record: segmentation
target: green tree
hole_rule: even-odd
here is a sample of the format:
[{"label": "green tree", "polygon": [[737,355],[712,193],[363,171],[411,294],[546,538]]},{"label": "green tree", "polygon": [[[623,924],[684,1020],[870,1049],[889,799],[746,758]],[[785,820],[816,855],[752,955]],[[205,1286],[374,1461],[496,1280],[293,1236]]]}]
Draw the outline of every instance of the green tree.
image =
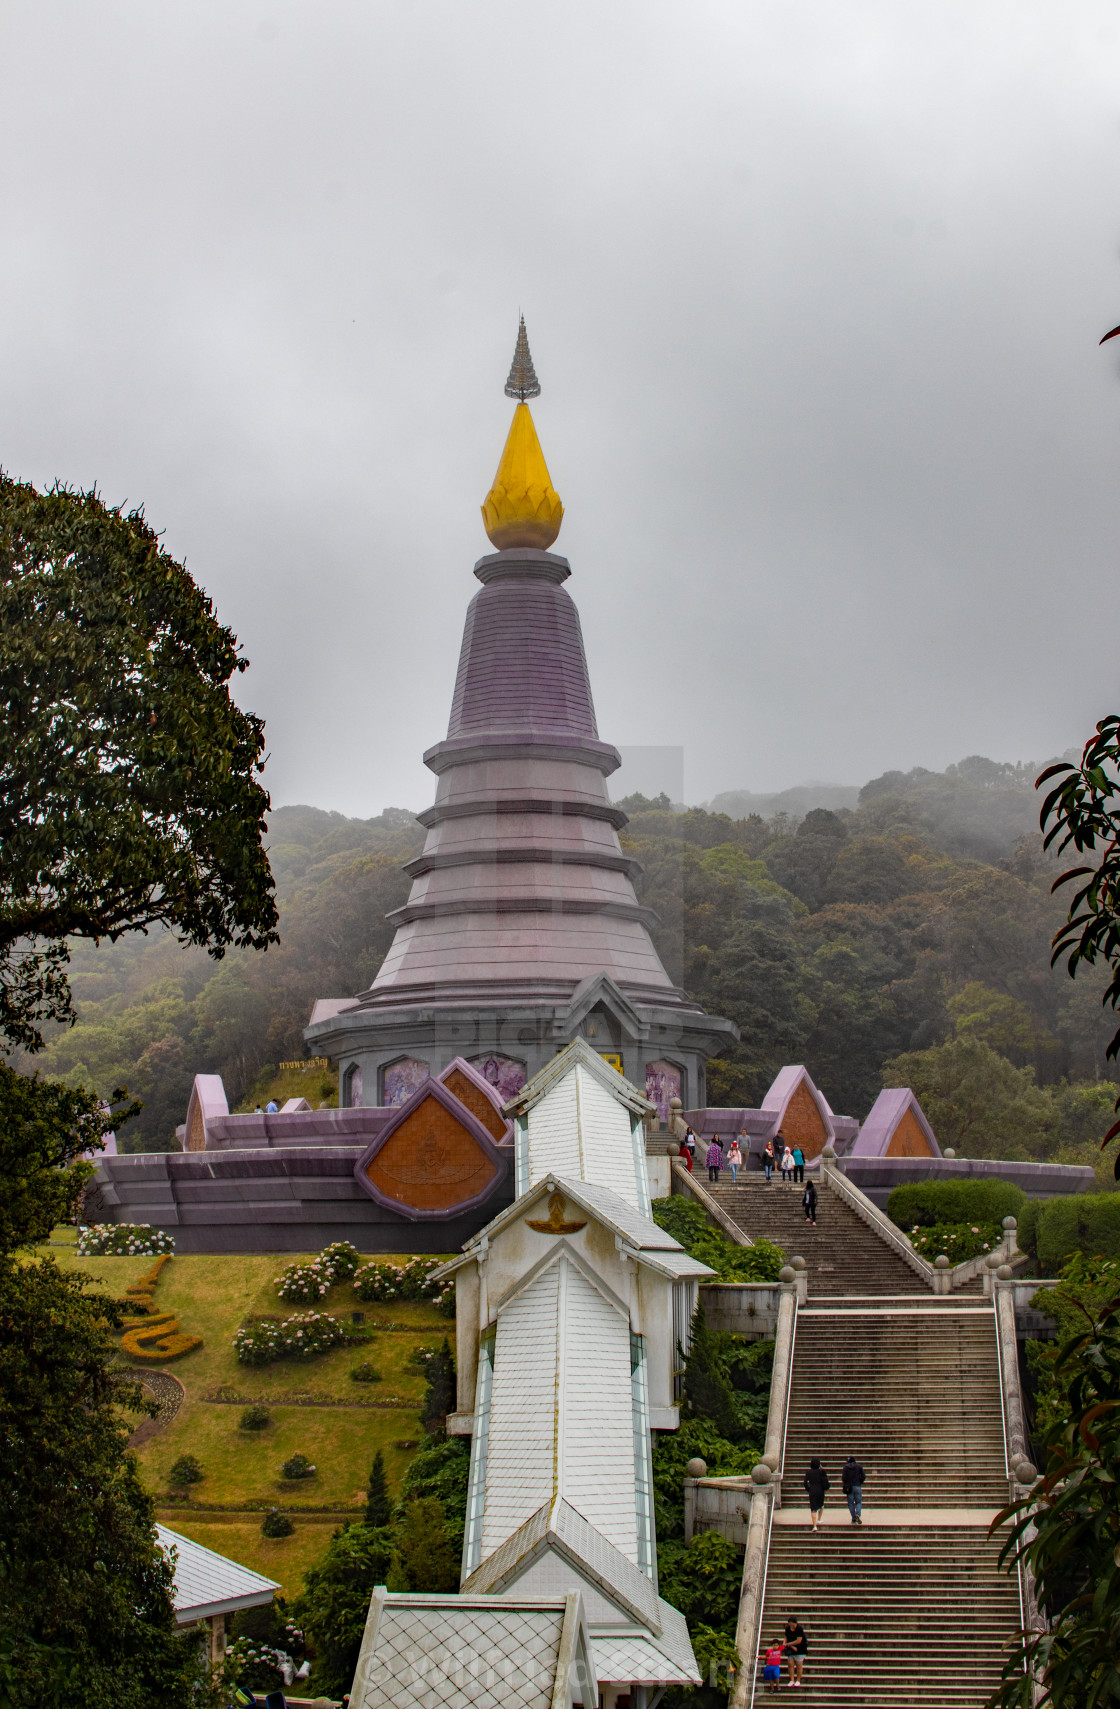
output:
[{"label": "green tree", "polygon": [[43,1022],[70,1018],[72,997],[65,969],[70,938],[114,939],[127,932],[161,925],[219,957],[231,943],[260,947],[276,940],[272,879],[262,842],[268,798],[257,778],[263,762],[263,725],[233,704],[227,684],[247,664],[232,633],[218,624],[209,601],[183,567],[168,555],[139,510],[126,515],[89,493],[56,487],[45,494],[0,473],[0,699],[6,707],[0,753],[0,1032],[31,1051],[41,1046]]},{"label": "green tree", "polygon": [[1035,1085],[1033,1069],[1015,1067],[986,1044],[971,1038],[958,1038],[924,1051],[903,1053],[883,1065],[884,1085],[912,1087],[943,1148],[951,1147],[977,1158],[1035,1158],[1046,1154],[1057,1128],[1057,1114],[1050,1096]]},{"label": "green tree", "polygon": [[[1100,1001],[1115,1012],[1120,1006],[1120,804],[1116,779],[1120,758],[1120,714],[1111,714],[1097,723],[1095,736],[1086,743],[1079,767],[1062,761],[1042,771],[1036,787],[1060,778],[1044,799],[1040,817],[1047,849],[1053,846],[1060,855],[1072,846],[1078,855],[1092,854],[1091,862],[1066,869],[1056,881],[1054,889],[1074,885],[1066,919],[1053,938],[1052,962],[1064,960],[1070,977],[1101,962],[1110,976]],[[1120,1058],[1120,1031],[1118,1027],[1105,1050],[1108,1060]],[[1116,1121],[1105,1136],[1105,1143],[1120,1135],[1120,1123]],[[1120,1153],[1114,1165],[1115,1177],[1120,1181]]]},{"label": "green tree", "polygon": [[457,1590],[459,1583],[459,1561],[448,1533],[442,1505],[436,1497],[420,1497],[406,1504],[403,1520],[397,1532],[397,1544],[390,1589],[447,1593]]},{"label": "green tree", "polygon": [[366,1524],[372,1527],[379,1527],[388,1524],[392,1516],[392,1505],[389,1497],[387,1480],[385,1472],[383,1452],[379,1449],[373,1458],[368,1484],[365,1520]]},{"label": "green tree", "polygon": [[141,1486],[135,1459],[125,1451],[130,1426],[121,1422],[120,1407],[144,1411],[137,1387],[112,1375],[115,1348],[108,1327],[121,1321],[115,1307],[80,1275],[61,1273],[52,1261],[19,1265],[6,1256],[0,1263],[0,1482],[0,1671],[5,1709],[20,1709],[82,1701],[107,1709],[148,1709],[153,1702],[183,1709],[210,1700],[195,1634],[177,1629],[172,1602],[173,1567],[154,1542],[154,1505]]},{"label": "green tree", "polygon": [[745,1434],[736,1409],[732,1384],[722,1356],[718,1337],[707,1328],[703,1303],[697,1305],[692,1323],[691,1340],[687,1356],[683,1386],[686,1413],[690,1416],[708,1419],[721,1437],[733,1442],[741,1440]]},{"label": "green tree", "polygon": [[456,1377],[454,1359],[446,1336],[440,1348],[434,1351],[426,1361],[426,1393],[420,1416],[424,1429],[432,1434],[442,1434],[445,1429],[447,1415],[454,1410],[456,1402]]},{"label": "green tree", "polygon": [[294,1618],[304,1631],[313,1659],[310,1688],[337,1698],[350,1690],[374,1586],[387,1583],[393,1556],[392,1530],[353,1523],[334,1533],[320,1561],[306,1572],[304,1590],[293,1606]]},{"label": "green tree", "polygon": [[1025,1633],[1004,1667],[1002,1684],[992,1703],[1033,1709],[1035,1676],[1040,1680],[1052,1709],[1097,1709],[1120,1703],[1120,1508],[1116,1494],[1120,1473],[1120,1294],[1096,1308],[1075,1300],[1081,1327],[1057,1349],[1052,1368],[1067,1398],[1045,1434],[1046,1470],[1028,1496],[997,1514],[992,1530],[1009,1520],[1012,1528],[1000,1556],[1010,1572],[1020,1561],[1030,1567],[1050,1622],[1049,1631]]}]

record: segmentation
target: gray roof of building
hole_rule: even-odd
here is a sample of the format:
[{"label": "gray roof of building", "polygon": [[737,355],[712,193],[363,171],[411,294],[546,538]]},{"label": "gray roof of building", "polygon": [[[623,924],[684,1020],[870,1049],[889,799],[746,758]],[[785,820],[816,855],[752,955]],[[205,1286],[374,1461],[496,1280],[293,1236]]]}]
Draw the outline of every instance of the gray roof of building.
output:
[{"label": "gray roof of building", "polygon": [[500,1590],[523,1570],[530,1560],[548,1547],[572,1560],[575,1565],[625,1611],[657,1633],[661,1628],[659,1601],[651,1580],[562,1497],[542,1506],[470,1575],[463,1587],[480,1593]]},{"label": "gray roof of building", "polygon": [[567,1654],[563,1639],[568,1603],[581,1608],[577,1598],[520,1599],[469,1595],[389,1595],[380,1588],[376,1589],[352,1693],[352,1709],[499,1709],[552,1709],[558,1698],[566,1703]]},{"label": "gray roof of building", "polygon": [[158,1545],[168,1554],[175,1549],[173,1599],[177,1620],[182,1623],[269,1602],[280,1587],[277,1583],[161,1525],[156,1525]]}]

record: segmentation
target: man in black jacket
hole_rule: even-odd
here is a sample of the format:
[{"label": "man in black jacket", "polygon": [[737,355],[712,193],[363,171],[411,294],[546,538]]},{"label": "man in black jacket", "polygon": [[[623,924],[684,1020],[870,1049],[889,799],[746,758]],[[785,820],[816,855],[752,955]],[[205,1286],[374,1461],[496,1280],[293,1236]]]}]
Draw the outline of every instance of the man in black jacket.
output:
[{"label": "man in black jacket", "polygon": [[842,1481],[853,1525],[862,1525],[862,1492],[866,1474],[864,1469],[853,1454],[849,1456],[842,1469]]}]

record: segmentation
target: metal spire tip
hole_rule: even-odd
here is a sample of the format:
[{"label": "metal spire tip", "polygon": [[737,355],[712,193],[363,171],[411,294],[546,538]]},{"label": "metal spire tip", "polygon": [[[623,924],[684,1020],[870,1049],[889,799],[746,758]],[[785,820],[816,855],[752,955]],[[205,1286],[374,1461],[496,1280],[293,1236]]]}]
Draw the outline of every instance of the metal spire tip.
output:
[{"label": "metal spire tip", "polygon": [[523,314],[520,318],[519,329],[512,364],[504,389],[505,395],[523,402],[528,398],[539,396],[541,389],[534,367],[528,343]]}]

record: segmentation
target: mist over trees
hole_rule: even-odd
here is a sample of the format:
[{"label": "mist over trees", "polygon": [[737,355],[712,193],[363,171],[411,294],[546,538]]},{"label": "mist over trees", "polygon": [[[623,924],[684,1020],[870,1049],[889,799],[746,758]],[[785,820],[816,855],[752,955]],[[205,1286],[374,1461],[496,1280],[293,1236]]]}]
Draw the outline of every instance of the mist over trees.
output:
[{"label": "mist over trees", "polygon": [[[836,1110],[863,1118],[883,1084],[913,1083],[943,1141],[973,1155],[1051,1156],[1095,1162],[1115,1090],[1104,1053],[1113,1023],[1099,1001],[1108,977],[1085,969],[1076,982],[1049,965],[1050,941],[1065,917],[1063,899],[1049,892],[1059,867],[1041,848],[1034,766],[1012,767],[974,756],[943,772],[889,772],[865,785],[854,808],[739,818],[630,797],[622,844],[642,862],[637,894],[661,916],[654,938],[671,976],[708,1007],[736,1020],[744,1036],[736,1051],[709,1066],[709,1099],[714,1103],[755,1105],[783,1063],[804,1061]],[[132,1149],[170,1147],[196,1071],[219,1072],[236,1103],[269,1065],[303,1055],[302,1031],[316,997],[351,995],[368,986],[392,940],[384,914],[405,901],[409,885],[399,866],[421,848],[425,832],[403,808],[363,821],[307,807],[284,807],[269,816],[269,855],[276,880],[281,942],[262,955],[230,951],[220,967],[161,933],[110,947],[74,946],[71,973],[80,1024],[52,1038],[41,1062],[49,1072],[101,1089],[125,1083],[146,1107],[122,1138]]]}]

